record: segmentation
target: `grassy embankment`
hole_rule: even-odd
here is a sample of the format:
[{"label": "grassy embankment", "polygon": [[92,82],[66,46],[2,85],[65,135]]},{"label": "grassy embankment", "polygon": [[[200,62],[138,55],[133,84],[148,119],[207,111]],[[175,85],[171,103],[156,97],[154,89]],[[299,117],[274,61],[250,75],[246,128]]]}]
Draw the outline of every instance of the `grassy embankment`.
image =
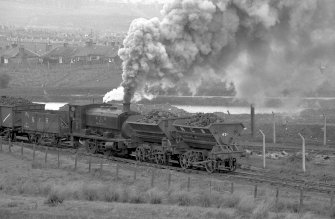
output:
[{"label": "grassy embankment", "polygon": [[[305,194],[305,213],[299,214],[298,194],[293,191],[281,190],[279,202],[275,207],[274,190],[266,186],[259,187],[258,196],[255,200],[252,195],[252,186],[243,184],[235,184],[235,194],[229,193],[230,182],[211,179],[211,190],[209,190],[209,178],[196,175],[186,175],[182,173],[172,172],[171,187],[167,187],[167,170],[156,170],[155,175],[154,188],[150,185],[151,171],[144,167],[138,167],[136,181],[133,180],[134,166],[122,165],[117,179],[115,175],[115,163],[104,162],[102,175],[99,170],[99,160],[93,161],[91,174],[87,173],[87,159],[81,157],[78,162],[77,171],[73,170],[73,156],[61,154],[61,169],[57,168],[57,155],[50,152],[48,158],[48,163],[44,164],[44,153],[36,152],[36,162],[31,162],[32,150],[25,149],[23,159],[19,156],[21,148],[13,147],[12,154],[5,152],[0,153],[0,185],[1,189],[0,208],[0,214],[7,218],[46,218],[52,216],[56,218],[297,218],[300,214],[301,218],[324,218],[329,217],[328,200],[312,194]],[[190,190],[187,189],[187,176],[191,176],[191,183]]]}]

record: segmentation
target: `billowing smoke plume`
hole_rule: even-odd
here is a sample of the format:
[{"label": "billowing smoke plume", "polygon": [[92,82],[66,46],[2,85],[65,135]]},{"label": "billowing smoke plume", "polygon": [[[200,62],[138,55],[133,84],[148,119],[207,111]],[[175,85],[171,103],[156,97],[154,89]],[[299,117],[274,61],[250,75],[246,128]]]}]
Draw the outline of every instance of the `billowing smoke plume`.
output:
[{"label": "billowing smoke plume", "polygon": [[[253,103],[261,103],[264,96],[284,96],[297,97],[313,91],[320,87],[334,68],[328,64],[323,74],[319,71],[325,63],[330,63],[335,57],[335,1],[331,0],[174,0],[164,5],[161,21],[157,18],[149,19],[137,19],[132,22],[128,34],[123,43],[124,47],[119,50],[119,55],[123,61],[123,81],[121,85],[124,89],[124,101],[129,101],[135,97],[139,98],[163,94],[170,90],[181,92],[186,88],[195,95],[204,81],[222,81],[223,85],[234,85],[237,97],[245,99]],[[105,102],[113,99],[113,91],[110,98],[105,98]]]}]

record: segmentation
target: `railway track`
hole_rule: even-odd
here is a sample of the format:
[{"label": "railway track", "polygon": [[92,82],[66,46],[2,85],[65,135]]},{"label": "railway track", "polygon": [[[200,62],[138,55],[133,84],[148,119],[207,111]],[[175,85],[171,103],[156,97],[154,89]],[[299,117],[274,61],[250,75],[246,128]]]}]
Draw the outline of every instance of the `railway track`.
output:
[{"label": "railway track", "polygon": [[[297,152],[302,150],[300,146],[299,147],[295,146],[266,146],[266,150],[269,151],[280,151],[293,152]],[[308,152],[331,154],[335,154],[335,147],[333,148],[326,148],[323,146],[318,147],[320,148],[313,146],[311,147],[307,145],[305,150]],[[245,145],[243,144],[239,146],[244,149],[248,149],[254,151],[261,151],[262,149],[262,145]]]},{"label": "railway track", "polygon": [[[240,181],[247,182],[254,184],[268,184],[273,186],[290,188],[297,189],[302,189],[305,191],[319,192],[320,193],[329,194],[335,191],[335,184],[330,184],[318,182],[312,182],[301,179],[292,179],[273,176],[267,175],[267,173],[263,171],[251,171],[246,168],[233,172],[222,172],[224,171],[216,172],[211,174],[203,170],[199,169],[182,169],[181,167],[170,165],[163,165],[152,163],[143,162],[139,162],[133,159],[122,158],[120,157],[107,156],[100,154],[91,154],[86,152],[82,152],[76,149],[63,148],[59,147],[49,147],[48,150],[53,151],[59,150],[63,153],[68,153],[74,156],[77,152],[81,156],[91,157],[99,159],[105,159],[109,161],[125,164],[132,165],[136,165],[140,167],[145,167],[158,169],[162,169],[190,174],[200,175],[220,180]],[[33,144],[19,142],[23,145],[14,145],[20,147],[24,147],[32,149],[34,148]],[[35,149],[44,152],[46,146],[35,146]]]}]

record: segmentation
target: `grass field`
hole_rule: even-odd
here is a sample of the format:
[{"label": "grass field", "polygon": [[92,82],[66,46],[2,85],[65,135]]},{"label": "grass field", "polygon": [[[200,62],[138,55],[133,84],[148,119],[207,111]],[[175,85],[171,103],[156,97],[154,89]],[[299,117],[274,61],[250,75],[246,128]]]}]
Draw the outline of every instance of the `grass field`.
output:
[{"label": "grass field", "polygon": [[[298,213],[298,195],[295,191],[281,190],[279,202],[275,208],[273,188],[264,185],[259,188],[258,197],[254,199],[252,193],[252,185],[235,183],[235,191],[232,195],[229,191],[230,182],[211,179],[211,189],[209,190],[209,178],[196,175],[172,172],[171,185],[168,189],[165,170],[157,170],[154,186],[150,186],[151,172],[145,167],[138,167],[136,182],[133,177],[133,166],[125,165],[120,166],[118,179],[115,174],[115,163],[104,162],[102,175],[99,170],[99,160],[93,160],[91,173],[87,173],[87,159],[83,157],[79,158],[77,170],[73,171],[73,156],[68,154],[61,154],[61,168],[57,169],[57,158],[55,153],[49,152],[48,163],[44,164],[44,152],[36,152],[36,162],[32,162],[32,152],[29,148],[24,150],[24,157],[20,158],[20,147],[12,147],[12,153],[7,153],[7,146],[3,146],[5,152],[0,152],[0,218],[306,218],[328,218],[335,215],[329,212],[329,200],[312,194],[306,194],[304,213]],[[191,177],[190,190],[187,189],[187,176]]]}]

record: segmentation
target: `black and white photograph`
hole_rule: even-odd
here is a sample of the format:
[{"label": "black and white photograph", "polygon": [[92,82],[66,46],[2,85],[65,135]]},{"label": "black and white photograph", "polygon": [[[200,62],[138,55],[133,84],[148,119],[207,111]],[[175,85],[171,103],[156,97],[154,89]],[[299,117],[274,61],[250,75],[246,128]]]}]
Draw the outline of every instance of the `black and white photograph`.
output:
[{"label": "black and white photograph", "polygon": [[335,216],[335,0],[0,0],[0,219],[331,219]]}]

